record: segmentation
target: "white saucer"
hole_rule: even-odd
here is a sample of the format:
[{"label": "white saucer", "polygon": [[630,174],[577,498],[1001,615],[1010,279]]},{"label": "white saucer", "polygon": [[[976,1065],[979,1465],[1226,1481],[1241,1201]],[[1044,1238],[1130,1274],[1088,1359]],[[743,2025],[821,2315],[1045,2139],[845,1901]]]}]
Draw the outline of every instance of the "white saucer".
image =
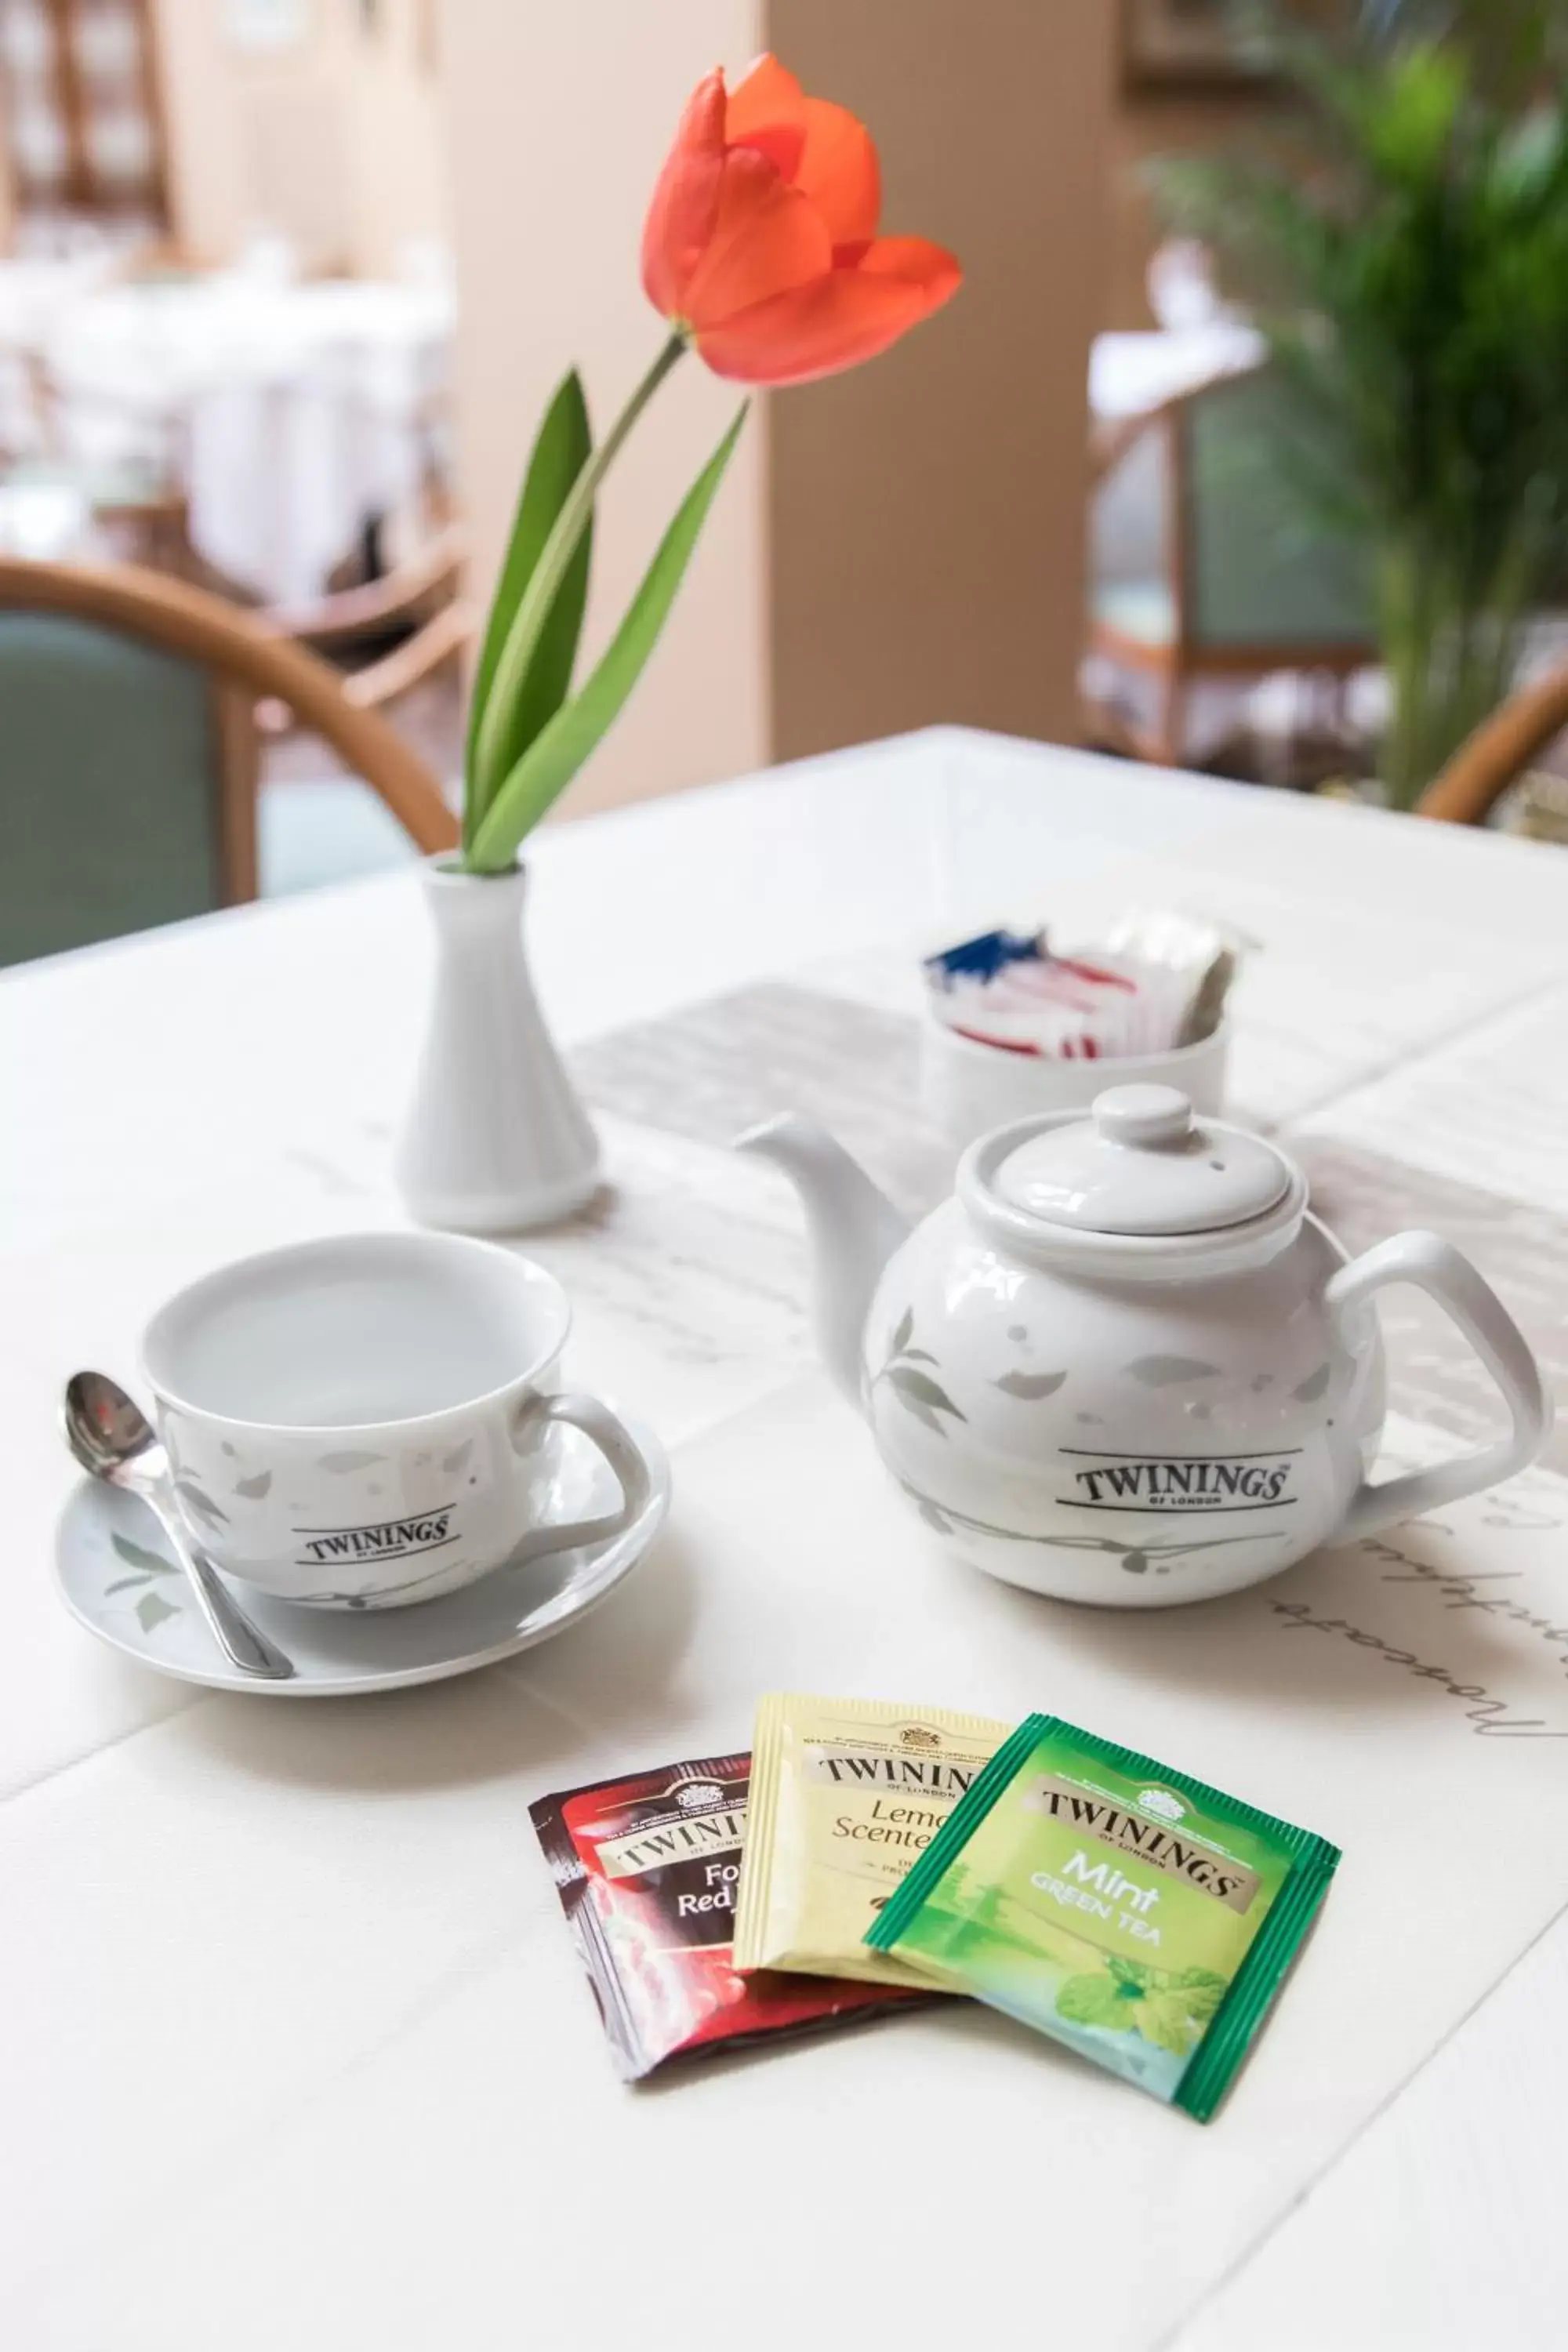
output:
[{"label": "white saucer", "polygon": [[[287,1697],[341,1696],[384,1691],[456,1675],[512,1655],[561,1632],[606,1598],[643,1558],[667,1514],[671,1489],[668,1459],[650,1429],[623,1415],[648,1466],[652,1489],[645,1510],[626,1532],[599,1545],[564,1551],[520,1568],[504,1566],[457,1594],[380,1612],[304,1608],[270,1598],[236,1580],[231,1588],[248,1615],[287,1652],[298,1669],[292,1680],[250,1678],[231,1667],[211,1640],[154,1518],[142,1503],[98,1481],[83,1480],[62,1513],[57,1535],[56,1575],[67,1608],[88,1631],[142,1664],[184,1680],[220,1689]],[[567,1521],[613,1511],[619,1493],[607,1465],[578,1430],[556,1425],[547,1442],[560,1454],[552,1515]]]}]

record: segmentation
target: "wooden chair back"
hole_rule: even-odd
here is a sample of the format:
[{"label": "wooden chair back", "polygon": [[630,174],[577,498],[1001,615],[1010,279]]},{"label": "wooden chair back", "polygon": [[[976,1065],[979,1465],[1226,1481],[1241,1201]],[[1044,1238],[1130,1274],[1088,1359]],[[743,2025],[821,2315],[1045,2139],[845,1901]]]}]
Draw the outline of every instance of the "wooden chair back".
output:
[{"label": "wooden chair back", "polygon": [[1483,822],[1502,794],[1568,725],[1568,662],[1518,690],[1480,723],[1447,762],[1416,803],[1415,814],[1441,821],[1475,824]]},{"label": "wooden chair back", "polygon": [[0,558],[0,791],[11,855],[0,894],[0,963],[253,898],[257,889],[255,705],[265,697],[285,702],[382,800],[418,848],[428,856],[455,845],[459,829],[428,766],[377,711],[356,703],[329,665],[291,641],[269,635],[251,615],[173,577],[128,566],[75,566]]}]

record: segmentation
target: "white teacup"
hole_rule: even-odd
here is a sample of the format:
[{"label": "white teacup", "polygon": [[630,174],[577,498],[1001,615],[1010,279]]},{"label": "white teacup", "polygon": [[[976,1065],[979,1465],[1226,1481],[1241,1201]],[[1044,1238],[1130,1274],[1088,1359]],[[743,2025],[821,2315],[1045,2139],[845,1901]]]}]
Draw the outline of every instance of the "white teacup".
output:
[{"label": "white teacup", "polygon": [[[195,1541],[221,1569],[281,1599],[327,1608],[388,1608],[434,1598],[473,1581],[509,1559],[525,1559],[617,1534],[635,1520],[648,1498],[648,1468],[621,1423],[595,1398],[560,1392],[560,1360],[572,1317],[563,1286],[539,1265],[484,1242],[429,1234],[392,1233],[330,1238],[246,1258],[191,1284],[155,1313],[142,1339],[142,1367],[170,1457],[179,1507]],[[592,1522],[563,1523],[550,1517],[560,1478],[559,1451],[545,1441],[553,1423],[579,1428],[605,1455],[624,1492],[621,1511]]]}]

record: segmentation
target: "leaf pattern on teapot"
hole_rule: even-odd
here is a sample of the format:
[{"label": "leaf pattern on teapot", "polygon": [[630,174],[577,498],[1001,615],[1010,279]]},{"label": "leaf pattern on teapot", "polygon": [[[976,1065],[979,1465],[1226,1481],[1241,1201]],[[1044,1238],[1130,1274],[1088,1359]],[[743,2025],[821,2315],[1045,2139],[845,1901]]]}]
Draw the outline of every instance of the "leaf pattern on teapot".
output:
[{"label": "leaf pattern on teapot", "polygon": [[1038,1401],[1053,1395],[1064,1383],[1068,1376],[1065,1370],[1037,1374],[1015,1371],[997,1377],[992,1383],[995,1388],[1015,1398],[1024,1401]]},{"label": "leaf pattern on teapot", "polygon": [[936,1532],[948,1538],[962,1531],[980,1534],[1003,1541],[1040,1546],[1048,1549],[1087,1551],[1114,1557],[1121,1569],[1135,1575],[1152,1571],[1162,1576],[1188,1556],[1239,1544],[1286,1540],[1284,1531],[1197,1538],[1147,1539],[1134,1546],[1112,1537],[1037,1535],[1006,1528],[963,1512],[927,1496],[900,1475],[899,1483],[923,1521]]},{"label": "leaf pattern on teapot", "polygon": [[961,1422],[968,1418],[926,1366],[941,1369],[931,1352],[914,1346],[914,1310],[906,1308],[894,1330],[888,1357],[867,1385],[866,1399],[868,1408],[879,1388],[884,1387],[925,1427],[944,1438],[950,1433],[940,1416],[944,1413]]},{"label": "leaf pattern on teapot", "polygon": [[1152,1354],[1137,1359],[1124,1368],[1126,1375],[1149,1387],[1159,1388],[1220,1376],[1220,1367],[1204,1360],[1177,1355]]}]

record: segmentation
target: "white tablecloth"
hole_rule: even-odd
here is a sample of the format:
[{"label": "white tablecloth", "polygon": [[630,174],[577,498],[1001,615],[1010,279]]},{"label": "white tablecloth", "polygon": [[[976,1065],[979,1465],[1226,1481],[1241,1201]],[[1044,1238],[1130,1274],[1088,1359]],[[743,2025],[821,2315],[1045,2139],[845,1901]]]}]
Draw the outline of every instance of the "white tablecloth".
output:
[{"label": "white tablecloth", "polygon": [[[673,1446],[677,1498],[667,1538],[627,1591],[581,1631],[483,1677],[384,1701],[310,1707],[198,1695],[121,1664],[65,1619],[47,1581],[52,1524],[71,1476],[52,1427],[52,1396],[73,1361],[127,1363],[146,1307],[204,1261],[305,1233],[394,1222],[385,1162],[423,1020],[429,949],[413,875],[221,917],[13,974],[0,983],[0,1202],[9,1571],[0,1669],[0,2257],[11,2336],[29,2352],[299,2352],[637,2344],[668,2352],[715,2328],[764,2352],[871,2339],[1069,2337],[1121,2352],[1452,2352],[1490,2342],[1554,2345],[1568,2277],[1554,2158],[1568,2103],[1568,1932],[1556,1922],[1420,2068],[1400,1992],[1427,1956],[1393,1933],[1352,1983],[1353,2032],[1314,2047],[1315,1990],[1369,1887],[1361,1847],[1231,2108],[1205,2132],[990,2020],[910,2020],[630,2095],[613,2081],[525,1815],[541,1790],[736,1738],[750,1693],[791,1676],[876,1690],[918,1671],[921,1697],[1005,1706],[1110,1671],[1130,1633],[929,1561],[844,1408],[805,1373],[794,1207],[766,1171],[697,1141],[605,1122],[621,1195],[606,1220],[539,1240],[578,1298],[572,1374],[635,1400]],[[1260,941],[1238,1000],[1236,1098],[1304,1148],[1333,1139],[1534,1225],[1545,1290],[1567,1152],[1565,865],[1546,848],[962,733],[946,731],[548,832],[532,848],[531,943],[545,1009],[568,1044],[788,971],[862,1022],[910,1001],[916,946],[982,923],[1161,900],[1227,912]],[[1375,1826],[1389,1900],[1416,1874],[1458,1950],[1470,1935],[1466,1853],[1448,1850],[1442,1808],[1379,1813],[1377,1773],[1400,1770],[1399,1710],[1442,1708],[1429,1684],[1362,1685],[1363,1653],[1320,1639],[1295,1675],[1256,1688],[1209,1654],[1203,1611],[1142,1625],[1142,1720],[1274,1759],[1308,1707]],[[1388,2053],[1401,2053],[1388,2101],[1351,2136],[1326,2134],[1316,2094]],[[1433,1613],[1429,1634],[1506,1664],[1508,1624]],[[1563,1751],[1476,1743],[1504,1787]],[[1559,1867],[1540,1805],[1542,1871]]]},{"label": "white tablecloth", "polygon": [[321,593],[331,567],[351,550],[366,518],[404,506],[419,488],[425,411],[442,383],[453,315],[450,295],[441,287],[365,282],[275,285],[257,275],[238,272],[198,279],[147,280],[107,288],[56,310],[41,338],[44,356],[61,395],[68,453],[89,465],[143,455],[172,461],[188,484],[191,533],[200,552],[236,581],[276,603],[305,602]]}]

